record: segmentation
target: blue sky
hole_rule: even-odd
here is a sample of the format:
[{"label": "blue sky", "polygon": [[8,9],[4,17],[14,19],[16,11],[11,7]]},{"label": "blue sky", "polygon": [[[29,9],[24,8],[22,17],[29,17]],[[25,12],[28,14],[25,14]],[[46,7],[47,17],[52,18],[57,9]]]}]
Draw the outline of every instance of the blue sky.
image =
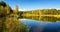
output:
[{"label": "blue sky", "polygon": [[19,7],[19,9],[32,10],[36,9],[40,9],[53,8],[58,8],[59,10],[60,6],[60,0],[2,0],[11,6],[13,9],[16,5],[16,3]]}]

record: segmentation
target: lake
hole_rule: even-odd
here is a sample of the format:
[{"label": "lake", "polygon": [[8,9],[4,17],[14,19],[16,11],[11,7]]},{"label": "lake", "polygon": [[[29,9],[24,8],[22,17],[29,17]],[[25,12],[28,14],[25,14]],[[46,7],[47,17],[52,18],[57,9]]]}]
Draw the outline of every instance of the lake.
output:
[{"label": "lake", "polygon": [[29,29],[30,27],[30,32],[60,32],[60,22],[59,21],[55,22],[47,22],[34,20],[28,19],[19,19],[20,21],[26,25],[28,25]]}]

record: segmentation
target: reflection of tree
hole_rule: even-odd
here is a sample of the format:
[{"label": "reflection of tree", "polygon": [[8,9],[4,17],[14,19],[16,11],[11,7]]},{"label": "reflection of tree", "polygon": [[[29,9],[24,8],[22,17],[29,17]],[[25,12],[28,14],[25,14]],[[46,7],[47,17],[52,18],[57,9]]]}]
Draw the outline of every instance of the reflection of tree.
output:
[{"label": "reflection of tree", "polygon": [[57,18],[58,21],[60,21],[60,18]]},{"label": "reflection of tree", "polygon": [[44,16],[42,16],[41,20],[46,21],[54,21],[54,22],[58,19],[56,17]]},{"label": "reflection of tree", "polygon": [[33,16],[32,18],[35,20],[39,20],[39,16]]}]

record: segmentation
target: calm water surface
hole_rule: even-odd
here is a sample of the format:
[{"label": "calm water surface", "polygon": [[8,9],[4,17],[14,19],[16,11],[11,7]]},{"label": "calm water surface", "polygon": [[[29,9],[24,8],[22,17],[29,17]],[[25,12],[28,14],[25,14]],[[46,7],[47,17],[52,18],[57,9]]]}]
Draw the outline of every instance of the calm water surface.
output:
[{"label": "calm water surface", "polygon": [[20,19],[21,22],[27,25],[28,25],[29,29],[30,27],[30,32],[60,32],[60,21],[54,22],[47,22],[34,20],[26,19]]}]

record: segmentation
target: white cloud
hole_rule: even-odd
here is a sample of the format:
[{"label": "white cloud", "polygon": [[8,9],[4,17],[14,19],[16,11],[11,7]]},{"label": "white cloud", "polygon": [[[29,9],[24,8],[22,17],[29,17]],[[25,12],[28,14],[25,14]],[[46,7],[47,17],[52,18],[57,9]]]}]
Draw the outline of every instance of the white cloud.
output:
[{"label": "white cloud", "polygon": [[27,11],[24,9],[19,9],[19,11]]},{"label": "white cloud", "polygon": [[[60,10],[60,8],[40,8],[43,9],[55,9]],[[18,10],[21,11],[31,11],[31,10],[21,9]],[[36,10],[37,9],[32,9],[32,10]]]}]

